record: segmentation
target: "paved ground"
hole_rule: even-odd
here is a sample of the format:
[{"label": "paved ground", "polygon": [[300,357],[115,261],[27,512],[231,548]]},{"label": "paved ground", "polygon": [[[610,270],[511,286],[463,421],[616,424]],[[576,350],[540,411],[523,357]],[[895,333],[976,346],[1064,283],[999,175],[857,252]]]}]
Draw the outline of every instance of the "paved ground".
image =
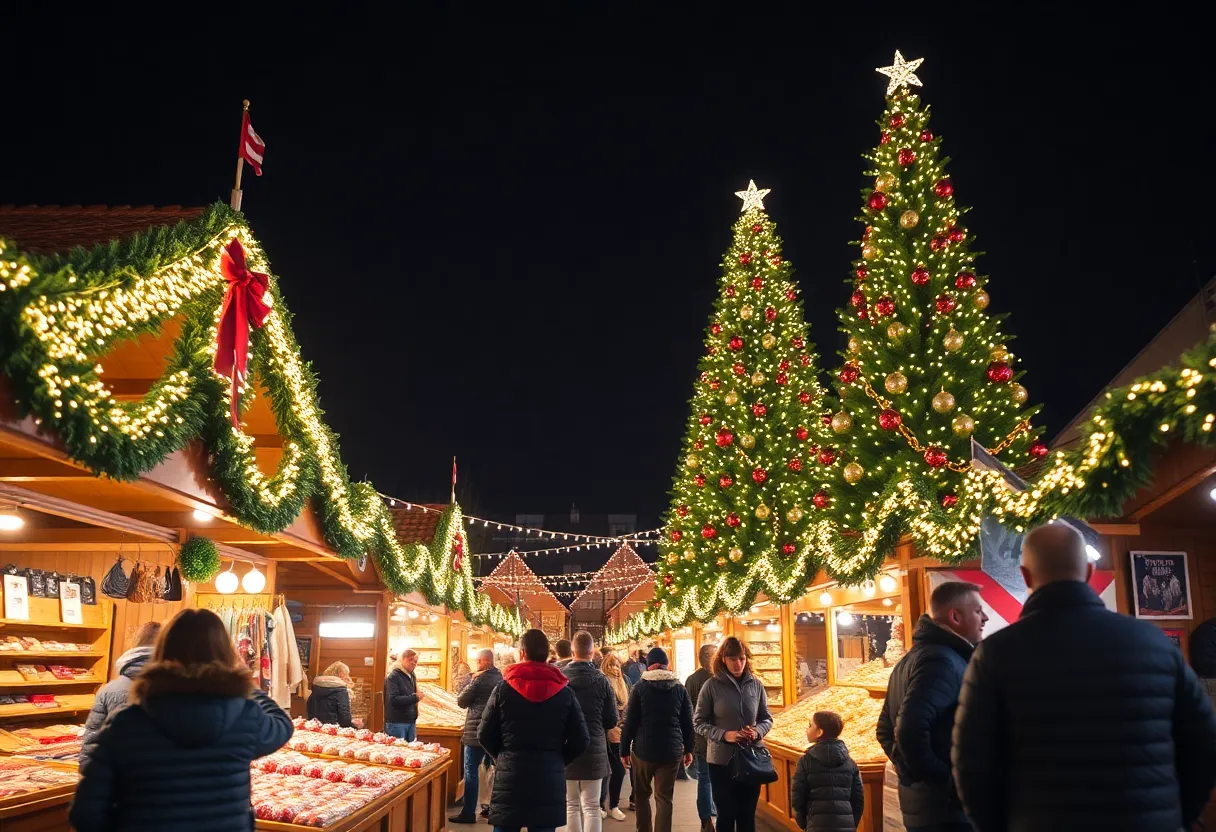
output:
[{"label": "paved ground", "polygon": [[[674,798],[673,827],[672,832],[699,832],[700,824],[696,810],[696,780],[677,781]],[[636,827],[635,813],[625,810],[626,820],[617,822],[609,818],[602,821],[604,832],[632,832]],[[460,832],[460,830],[478,830],[478,832],[488,832],[492,828],[481,818],[476,826],[448,825],[448,832]],[[757,832],[779,832],[776,828],[768,824],[762,815],[757,818]],[[629,784],[626,779],[622,795],[622,804],[628,804]],[[454,805],[448,815],[455,815],[460,809]]]}]

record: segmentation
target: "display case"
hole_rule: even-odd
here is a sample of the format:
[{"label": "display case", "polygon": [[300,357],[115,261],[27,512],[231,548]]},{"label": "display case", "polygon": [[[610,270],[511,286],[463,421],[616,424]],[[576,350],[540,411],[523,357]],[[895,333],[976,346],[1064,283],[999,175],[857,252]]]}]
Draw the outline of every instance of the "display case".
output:
[{"label": "display case", "polygon": [[899,604],[887,608],[879,602],[864,602],[834,610],[831,617],[835,654],[833,680],[834,684],[863,687],[884,694],[892,671],[906,653],[904,624]]},{"label": "display case", "polygon": [[449,654],[450,636],[450,621],[449,616],[433,608],[426,608],[403,602],[394,607],[389,619],[388,636],[388,665],[390,670],[404,650],[411,649],[417,653],[418,659],[415,675],[419,682],[427,682],[446,688],[450,679],[451,658]]},{"label": "display case", "polygon": [[737,617],[734,622],[734,634],[747,645],[752,655],[751,670],[765,687],[770,709],[782,709],[785,705],[782,633],[783,632],[781,608],[777,605],[761,599],[748,612]]}]

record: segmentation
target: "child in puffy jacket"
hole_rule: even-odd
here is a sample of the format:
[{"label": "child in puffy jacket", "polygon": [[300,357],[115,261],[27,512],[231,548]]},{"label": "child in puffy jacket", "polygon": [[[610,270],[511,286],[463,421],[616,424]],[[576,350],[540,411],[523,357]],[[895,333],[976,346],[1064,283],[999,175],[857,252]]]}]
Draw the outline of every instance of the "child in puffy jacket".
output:
[{"label": "child in puffy jacket", "polygon": [[799,827],[807,832],[855,832],[861,820],[864,807],[864,793],[859,771],[846,746],[839,738],[843,729],[843,720],[837,713],[828,711],[814,712],[806,735],[812,745],[799,762],[791,786],[791,804]]}]

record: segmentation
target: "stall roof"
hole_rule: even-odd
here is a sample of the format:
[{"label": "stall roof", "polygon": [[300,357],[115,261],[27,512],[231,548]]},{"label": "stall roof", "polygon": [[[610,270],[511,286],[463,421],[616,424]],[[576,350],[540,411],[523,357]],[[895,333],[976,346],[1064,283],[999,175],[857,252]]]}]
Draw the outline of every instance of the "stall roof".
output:
[{"label": "stall roof", "polygon": [[[518,595],[533,611],[551,611],[558,610],[566,612],[567,608],[539,578],[518,553],[513,551],[498,564],[491,573],[481,580],[481,588],[490,594],[502,598],[499,602],[505,605],[513,605]],[[532,598],[539,602],[534,604]]]},{"label": "stall roof", "polygon": [[639,556],[629,543],[623,543],[617,550],[593,576],[589,583],[571,602],[571,608],[575,607],[587,593],[618,592],[627,597],[643,584],[653,583],[656,577],[652,567]]},{"label": "stall roof", "polygon": [[184,220],[197,220],[204,211],[204,207],[160,206],[116,206],[2,205],[0,209],[0,236],[17,241],[23,251],[36,254],[66,252],[77,246],[88,248],[129,237],[159,226],[169,226]]},{"label": "stall roof", "polygon": [[428,543],[434,539],[442,512],[448,506],[441,504],[429,504],[413,503],[411,508],[404,505],[390,506],[389,510],[399,540],[403,543]]}]

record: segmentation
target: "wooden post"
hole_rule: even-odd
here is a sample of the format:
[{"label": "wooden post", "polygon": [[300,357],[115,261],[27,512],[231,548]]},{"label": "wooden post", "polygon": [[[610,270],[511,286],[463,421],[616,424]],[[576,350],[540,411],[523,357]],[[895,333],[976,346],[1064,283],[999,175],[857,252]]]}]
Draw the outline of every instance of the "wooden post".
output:
[{"label": "wooden post", "polygon": [[[244,159],[242,154],[238,151],[238,158],[235,177],[235,185],[231,193],[230,202],[230,206],[232,210],[239,211],[241,207],[242,197],[241,184]],[[244,131],[245,127],[245,114],[249,109],[250,101],[246,99],[243,102],[242,133],[240,138],[239,151],[243,146],[245,139]]]},{"label": "wooden post", "polygon": [[787,707],[797,701],[797,653],[795,637],[795,618],[792,607],[792,603],[779,604],[780,645],[783,658],[782,663],[783,707]]}]

